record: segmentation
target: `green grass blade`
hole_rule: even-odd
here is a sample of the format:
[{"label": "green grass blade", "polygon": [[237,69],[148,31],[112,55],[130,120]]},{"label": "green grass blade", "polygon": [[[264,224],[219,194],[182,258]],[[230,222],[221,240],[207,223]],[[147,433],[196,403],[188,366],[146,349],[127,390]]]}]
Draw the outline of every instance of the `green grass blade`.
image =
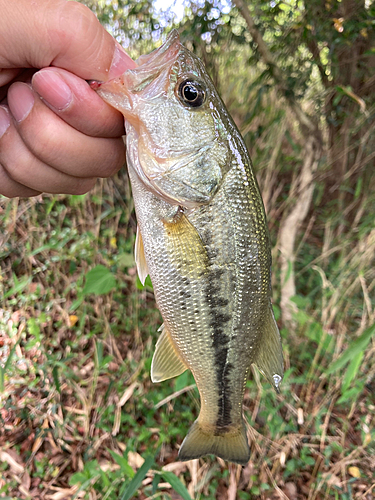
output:
[{"label": "green grass blade", "polygon": [[4,294],[3,299],[5,299],[12,296],[12,295],[16,295],[24,290],[32,281],[32,277],[25,277],[18,280],[14,274],[14,281],[15,285],[7,292]]},{"label": "green grass blade", "polygon": [[149,470],[154,462],[154,457],[150,456],[145,459],[145,461],[137,472],[132,480],[124,492],[120,500],[130,500],[138,489],[146,475]]},{"label": "green grass blade", "polygon": [[3,367],[0,366],[0,394],[4,392],[5,387],[4,386],[5,375],[8,369],[13,357],[15,351],[17,346],[21,339],[19,339],[14,346],[13,346]]},{"label": "green grass blade", "polygon": [[192,500],[192,499],[187,489],[176,475],[169,471],[161,471],[162,476],[166,482],[168,482],[172,487],[175,491],[177,493],[185,500]]},{"label": "green grass blade", "polygon": [[152,483],[152,495],[155,495],[156,492],[161,478],[160,474],[155,474]]},{"label": "green grass blade", "polygon": [[345,373],[342,384],[342,392],[344,393],[349,387],[352,381],[356,376],[357,374],[363,358],[364,356],[364,352],[362,351],[358,353],[357,354],[357,355],[353,357]]},{"label": "green grass blade", "polygon": [[125,457],[122,456],[118,454],[111,450],[108,450],[112,457],[120,467],[122,472],[124,473],[132,479],[135,475],[135,473],[131,466],[129,464]]},{"label": "green grass blade", "polygon": [[94,481],[95,483],[95,479],[100,476],[98,473],[96,477],[92,477],[88,479],[83,483],[81,484],[79,488],[73,496],[72,499],[73,500],[77,499],[79,497],[79,493],[83,491],[85,492],[86,488],[88,488]]},{"label": "green grass blade", "polygon": [[5,363],[3,368],[4,372],[5,373],[8,369],[12,360],[14,352],[15,352],[16,348],[19,343],[21,339],[19,339],[14,345],[11,350]]},{"label": "green grass blade", "polygon": [[54,366],[52,370],[52,374],[56,389],[60,395],[61,393],[61,388],[59,380],[58,368],[57,364],[56,366]]},{"label": "green grass blade", "polygon": [[329,375],[339,370],[347,363],[353,359],[357,355],[365,350],[372,336],[375,332],[375,324],[374,324],[367,329],[366,329],[364,333],[349,345],[349,346],[343,353],[326,371],[326,375]]}]

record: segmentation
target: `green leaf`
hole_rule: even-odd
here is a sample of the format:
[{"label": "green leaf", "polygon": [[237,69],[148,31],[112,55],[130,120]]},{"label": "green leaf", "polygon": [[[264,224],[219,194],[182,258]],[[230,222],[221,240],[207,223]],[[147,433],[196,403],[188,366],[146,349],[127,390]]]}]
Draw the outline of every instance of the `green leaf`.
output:
[{"label": "green leaf", "polygon": [[73,474],[69,479],[69,485],[73,486],[74,485],[79,484],[77,485],[81,484],[87,480],[87,478],[85,474],[81,472],[80,472]]},{"label": "green leaf", "polygon": [[349,401],[351,404],[356,401],[359,396],[361,393],[364,387],[364,383],[360,383],[362,384],[357,384],[349,389],[347,391],[343,392],[342,396],[337,400],[337,405],[344,404],[348,404]]},{"label": "green leaf", "polygon": [[159,474],[155,474],[152,483],[152,495],[156,495],[155,494],[157,490],[158,485],[160,481],[161,477]]},{"label": "green leaf", "polygon": [[138,489],[146,475],[149,470],[154,462],[154,457],[150,456],[145,459],[145,461],[137,472],[128,486],[122,495],[120,500],[130,500]]},{"label": "green leaf", "polygon": [[[72,499],[73,500],[77,499],[80,495],[79,495],[81,491],[85,491],[93,482],[93,480],[94,478],[89,478],[81,484],[79,488],[73,496]],[[101,476],[99,474],[98,475],[97,473],[96,478]]]},{"label": "green leaf", "polygon": [[27,322],[28,329],[30,334],[35,337],[37,342],[41,342],[40,327],[37,322],[35,318],[29,318]]},{"label": "green leaf", "polygon": [[175,391],[179,391],[188,385],[188,383],[189,371],[187,370],[175,379]]},{"label": "green leaf", "polygon": [[12,348],[5,363],[3,367],[0,364],[0,393],[4,392],[4,387],[5,373],[6,373],[11,362],[12,358],[17,346],[21,339],[21,337],[15,344]]},{"label": "green leaf", "polygon": [[145,283],[143,286],[137,274],[136,281],[136,286],[138,290],[144,290],[142,289],[148,288],[153,289],[151,280],[149,274],[146,278]]},{"label": "green leaf", "polygon": [[344,365],[350,361],[360,353],[364,352],[372,336],[375,332],[375,324],[366,329],[364,333],[350,344],[350,345],[336,361],[327,369],[326,374],[327,375],[331,374],[341,369]]},{"label": "green leaf", "polygon": [[363,178],[360,177],[357,182],[357,183],[355,191],[355,196],[354,194],[355,199],[358,199],[360,195],[362,190]]},{"label": "green leaf", "polygon": [[50,244],[46,244],[36,249],[31,252],[30,253],[31,256],[34,256],[47,250],[50,250],[55,246]]},{"label": "green leaf", "polygon": [[354,356],[349,365],[345,373],[344,378],[342,384],[342,393],[344,393],[349,387],[352,381],[355,377],[357,374],[363,358],[364,356],[364,352],[362,351],[355,356]]},{"label": "green leaf", "polygon": [[85,295],[93,293],[97,295],[106,294],[114,288],[116,287],[116,281],[115,277],[109,269],[102,265],[99,265],[89,271],[86,275],[86,282],[82,293]]},{"label": "green leaf", "polygon": [[13,275],[15,286],[13,287],[4,294],[3,299],[5,299],[13,295],[17,295],[18,293],[23,291],[32,281],[32,276],[21,278],[19,281],[14,273]]},{"label": "green leaf", "polygon": [[103,343],[99,341],[94,343],[95,351],[95,359],[97,367],[101,367],[101,366],[103,359]]},{"label": "green leaf", "polygon": [[129,253],[121,253],[118,257],[118,264],[122,267],[131,267],[135,265],[135,260],[133,254]]},{"label": "green leaf", "polygon": [[131,478],[134,478],[135,474],[134,470],[132,468],[129,464],[126,458],[113,451],[108,449],[108,450],[112,457],[120,467],[122,472],[124,473]]},{"label": "green leaf", "polygon": [[61,388],[59,380],[58,370],[58,366],[54,366],[52,370],[52,374],[53,378],[56,388],[56,389],[61,395]]},{"label": "green leaf", "polygon": [[169,483],[176,492],[177,493],[185,500],[192,500],[192,499],[187,489],[176,475],[169,471],[161,471],[161,474],[165,481]]},{"label": "green leaf", "polygon": [[69,309],[69,311],[73,311],[77,309],[80,306],[84,299],[83,295],[79,297],[74,301],[73,301]]}]

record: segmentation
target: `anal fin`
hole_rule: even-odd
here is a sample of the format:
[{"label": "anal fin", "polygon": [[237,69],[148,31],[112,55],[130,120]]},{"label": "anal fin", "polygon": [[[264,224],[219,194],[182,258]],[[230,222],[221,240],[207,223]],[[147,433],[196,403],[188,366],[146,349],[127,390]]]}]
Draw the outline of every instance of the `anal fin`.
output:
[{"label": "anal fin", "polygon": [[160,382],[177,376],[183,373],[187,368],[187,367],[177,352],[173,344],[169,334],[164,325],[162,325],[160,329],[162,332],[157,342],[154,355],[152,360],[151,371],[151,380],[154,382]]},{"label": "anal fin", "polygon": [[278,393],[279,391],[279,386],[283,376],[284,368],[281,341],[279,330],[275,320],[271,303],[270,303],[263,326],[263,330],[258,351],[253,362],[259,370],[273,386]]},{"label": "anal fin", "polygon": [[137,228],[135,246],[135,258],[137,269],[138,275],[142,285],[144,285],[146,278],[149,273],[147,264],[145,256],[143,242],[141,233],[138,225]]}]

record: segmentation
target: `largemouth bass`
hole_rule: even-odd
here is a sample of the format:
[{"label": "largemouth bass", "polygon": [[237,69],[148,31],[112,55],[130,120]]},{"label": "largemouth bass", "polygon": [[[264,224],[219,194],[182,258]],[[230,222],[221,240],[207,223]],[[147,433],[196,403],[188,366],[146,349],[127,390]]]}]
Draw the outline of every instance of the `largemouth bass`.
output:
[{"label": "largemouth bass", "polygon": [[163,45],[150,54],[138,59],[136,68],[125,72],[121,77],[98,86],[97,91],[102,98],[124,114],[126,126],[127,163],[132,187],[138,225],[135,255],[141,282],[150,274],[157,303],[164,321],[152,361],[151,378],[156,383],[181,374],[188,368],[193,373],[201,398],[201,409],[198,417],[185,438],[179,451],[180,460],[190,460],[209,453],[239,464],[247,463],[250,453],[242,411],[242,404],[246,381],[253,362],[277,390],[283,374],[283,364],[280,337],[272,310],[270,276],[271,258],[269,237],[263,203],[245,144],[219,96],[201,61],[180,43],[178,33],[173,30]]}]

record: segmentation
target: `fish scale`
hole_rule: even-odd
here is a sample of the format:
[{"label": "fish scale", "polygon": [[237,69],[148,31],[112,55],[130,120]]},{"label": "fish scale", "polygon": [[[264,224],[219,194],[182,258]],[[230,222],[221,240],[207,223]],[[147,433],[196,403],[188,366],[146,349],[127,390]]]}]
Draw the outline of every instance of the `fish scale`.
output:
[{"label": "fish scale", "polygon": [[[231,363],[234,383],[236,390],[229,387],[223,397],[228,400],[242,401],[244,384],[252,359],[251,352],[256,344],[257,329],[256,325],[258,317],[257,311],[258,307],[254,303],[255,299],[253,287],[251,297],[247,293],[246,284],[254,279],[259,280],[262,271],[269,275],[269,267],[260,265],[258,261],[253,259],[253,253],[259,253],[259,244],[251,243],[255,236],[254,231],[261,221],[247,218],[245,223],[241,214],[247,198],[252,195],[243,183],[238,182],[238,173],[233,169],[226,177],[221,190],[222,196],[217,196],[211,205],[217,225],[212,225],[213,230],[210,237],[213,248],[221,249],[220,254],[216,254],[214,259],[215,265],[221,267],[231,265],[233,272],[225,274],[226,280],[221,276],[220,287],[222,291],[221,296],[227,298],[232,296],[231,305],[235,313],[232,317],[232,321],[226,325],[225,334],[228,338],[228,348],[227,363]],[[242,417],[242,409],[237,405],[233,405],[234,409],[231,418],[231,422],[240,422]],[[191,221],[194,226],[204,234],[206,225],[205,220],[199,221],[192,216]],[[230,235],[235,235],[234,239],[226,236],[228,244],[223,246],[223,227],[231,227]],[[235,285],[235,289],[230,291],[231,283]],[[251,309],[249,299],[253,302]],[[228,225],[228,219],[232,221]]]},{"label": "fish scale", "polygon": [[126,72],[119,78],[98,87],[99,95],[122,112],[126,120],[127,163],[131,182],[138,224],[136,251],[138,272],[142,281],[150,274],[157,303],[164,321],[153,359],[151,373],[152,381],[159,382],[178,375],[189,368],[193,374],[201,399],[200,414],[180,447],[179,458],[186,461],[210,453],[243,465],[250,458],[242,407],[245,387],[251,364],[255,364],[277,390],[282,376],[283,368],[280,337],[271,306],[271,257],[269,237],[262,199],[244,142],[199,59],[180,44],[177,32],[173,31],[163,46],[140,60],[138,68]]}]

